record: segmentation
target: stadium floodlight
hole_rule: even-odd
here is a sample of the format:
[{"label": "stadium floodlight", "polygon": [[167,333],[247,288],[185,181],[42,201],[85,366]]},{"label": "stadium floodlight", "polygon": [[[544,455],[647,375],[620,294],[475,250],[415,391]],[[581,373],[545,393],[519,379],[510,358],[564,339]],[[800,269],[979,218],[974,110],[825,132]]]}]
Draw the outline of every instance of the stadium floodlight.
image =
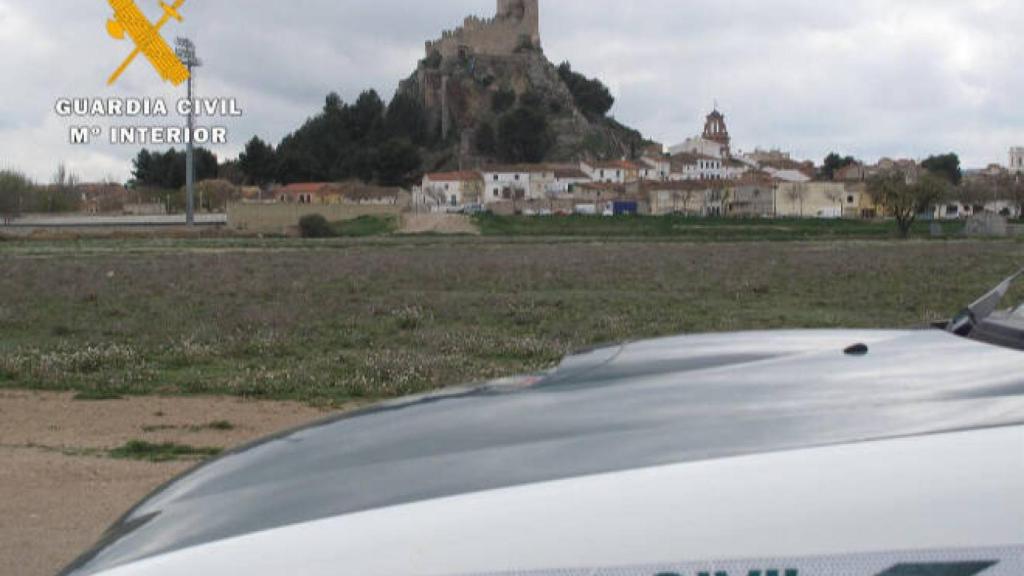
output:
[{"label": "stadium floodlight", "polygon": [[194,87],[195,69],[203,65],[202,61],[197,57],[194,43],[190,39],[180,37],[175,40],[176,47],[175,52],[180,61],[188,70],[189,74],[187,82],[187,96],[189,103],[189,113],[187,119],[187,129],[188,135],[186,149],[186,222],[187,226],[193,226],[195,222],[194,188],[195,182],[194,147],[191,135],[194,130]]}]

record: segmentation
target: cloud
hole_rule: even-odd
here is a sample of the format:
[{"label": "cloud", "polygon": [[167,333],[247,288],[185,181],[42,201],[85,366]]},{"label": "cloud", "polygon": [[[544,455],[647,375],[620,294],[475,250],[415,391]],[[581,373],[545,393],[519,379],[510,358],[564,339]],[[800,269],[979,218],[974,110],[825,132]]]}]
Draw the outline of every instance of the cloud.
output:
[{"label": "cloud", "polygon": [[[1024,111],[1017,102],[1024,80],[1016,71],[1024,56],[1024,3],[1007,0],[853,0],[831,3],[808,0],[639,0],[627,3],[613,0],[542,0],[542,33],[546,52],[553,61],[570,60],[576,69],[604,80],[616,95],[615,117],[670,145],[700,131],[704,116],[716,100],[728,118],[736,148],[777,147],[817,160],[833,149],[868,159],[958,151],[969,166],[1003,161],[1008,147],[1024,143]],[[229,158],[254,134],[276,142],[320,108],[327,92],[337,91],[350,102],[364,89],[372,87],[388,98],[421,58],[424,43],[471,14],[490,15],[492,0],[456,0],[437,2],[326,0],[253,0],[246,2],[186,2],[184,23],[170,22],[164,36],[188,35],[195,40],[206,63],[197,80],[201,95],[238,97],[246,116],[227,122],[233,142],[214,151]],[[149,67],[135,64],[112,90],[105,86],[106,77],[132,47],[108,38],[103,25],[110,12],[104,2],[0,0],[0,74],[11,80],[0,103],[0,166],[16,166],[42,180],[63,160],[88,179],[126,178],[136,149],[101,145],[84,148],[67,145],[67,122],[53,115],[53,103],[58,96],[160,96],[173,100],[182,92],[156,82]],[[140,0],[139,4],[152,19],[159,13],[155,2]]]}]

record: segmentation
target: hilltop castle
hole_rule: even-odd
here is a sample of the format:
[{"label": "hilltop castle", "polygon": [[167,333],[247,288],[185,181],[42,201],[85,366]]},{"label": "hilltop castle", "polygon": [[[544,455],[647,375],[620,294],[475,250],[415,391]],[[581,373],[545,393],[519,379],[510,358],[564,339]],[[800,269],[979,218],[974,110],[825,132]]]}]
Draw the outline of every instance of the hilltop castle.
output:
[{"label": "hilltop castle", "polygon": [[484,19],[474,16],[467,17],[462,26],[456,29],[445,31],[440,39],[426,42],[426,54],[429,59],[435,53],[446,59],[457,57],[467,57],[476,55],[503,56],[511,55],[525,48],[537,49],[541,48],[539,13],[539,0],[497,0],[497,11],[494,18]]}]

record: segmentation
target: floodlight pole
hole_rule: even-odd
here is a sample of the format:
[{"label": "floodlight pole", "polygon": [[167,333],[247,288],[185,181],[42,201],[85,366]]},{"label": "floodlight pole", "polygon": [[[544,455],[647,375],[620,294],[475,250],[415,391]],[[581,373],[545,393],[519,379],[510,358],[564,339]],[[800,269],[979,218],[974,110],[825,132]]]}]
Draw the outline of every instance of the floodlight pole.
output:
[{"label": "floodlight pole", "polygon": [[189,104],[189,113],[187,119],[187,126],[188,136],[186,146],[186,226],[193,227],[195,222],[194,186],[195,182],[194,148],[192,136],[194,132],[194,117],[195,107],[193,98],[194,82],[194,70],[202,66],[202,62],[197,58],[194,43],[186,38],[176,38],[176,54],[183,64],[189,71],[189,76],[187,82],[187,96]]}]

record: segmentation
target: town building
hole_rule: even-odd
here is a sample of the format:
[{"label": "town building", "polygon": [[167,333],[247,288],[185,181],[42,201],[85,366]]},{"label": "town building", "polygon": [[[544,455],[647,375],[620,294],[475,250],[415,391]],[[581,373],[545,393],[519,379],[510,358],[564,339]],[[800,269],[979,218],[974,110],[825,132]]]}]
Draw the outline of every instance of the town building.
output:
[{"label": "town building", "polygon": [[330,204],[340,196],[340,187],[334,183],[317,182],[313,183],[295,183],[273,189],[273,198],[279,203],[312,204]]},{"label": "town building", "polygon": [[630,161],[622,160],[616,161],[582,161],[579,168],[594,182],[599,182],[617,184],[626,184],[638,182],[640,178],[641,165]]},{"label": "town building", "polygon": [[663,155],[645,156],[641,158],[639,162],[640,168],[639,175],[639,179],[643,181],[666,181],[670,179],[672,162],[670,158]]},{"label": "town building", "polygon": [[397,187],[381,187],[356,181],[337,183],[295,183],[278,187],[269,192],[270,203],[316,205],[373,205],[384,206],[407,205],[413,200],[409,193]]},{"label": "town building", "polygon": [[531,187],[531,174],[538,169],[535,165],[511,165],[509,166],[490,166],[480,170],[483,179],[484,195],[483,203],[488,204],[505,201],[525,200],[530,195]]},{"label": "town building", "polygon": [[711,183],[697,180],[680,180],[678,181],[654,182],[645,182],[642,187],[642,191],[648,199],[650,215],[660,216],[673,214],[699,217],[705,215],[707,199],[711,192]]},{"label": "town building", "polygon": [[833,175],[833,180],[839,182],[847,182],[851,183],[867,181],[873,174],[873,170],[862,163],[857,162],[837,170]]},{"label": "town building", "polygon": [[669,151],[672,156],[684,153],[711,157],[719,159],[726,159],[731,157],[731,138],[729,134],[724,115],[716,109],[707,116],[703,133],[701,136],[690,138],[679,144],[671,147]]},{"label": "town building", "polygon": [[738,182],[726,189],[727,193],[725,200],[725,211],[724,215],[739,218],[773,218],[776,213],[776,192],[774,182],[770,179],[758,179],[752,178],[742,182]]},{"label": "town building", "polygon": [[569,194],[573,190],[575,186],[591,182],[590,177],[584,172],[577,167],[554,167],[553,172],[555,181],[548,186],[548,194]]},{"label": "town building", "polygon": [[777,185],[775,197],[776,208],[775,213],[777,217],[800,218],[813,218],[836,219],[842,218],[849,196],[843,183],[829,182],[783,182]]},{"label": "town building", "polygon": [[1007,167],[1011,173],[1018,174],[1024,173],[1024,147],[1014,147],[1010,149],[1009,156],[1009,164]]},{"label": "town building", "polygon": [[722,170],[722,160],[709,155],[690,153],[683,153],[673,156],[672,180],[697,180],[704,181],[725,179]]},{"label": "town building", "polygon": [[773,162],[785,162],[792,161],[791,154],[777,149],[767,150],[767,151],[756,148],[753,152],[741,154],[740,158],[747,161],[751,165],[758,165]]},{"label": "town building", "polygon": [[472,204],[483,204],[484,183],[482,175],[478,172],[464,171],[462,172],[449,172],[428,174],[424,176],[421,188],[422,199],[416,204],[457,207]]}]

